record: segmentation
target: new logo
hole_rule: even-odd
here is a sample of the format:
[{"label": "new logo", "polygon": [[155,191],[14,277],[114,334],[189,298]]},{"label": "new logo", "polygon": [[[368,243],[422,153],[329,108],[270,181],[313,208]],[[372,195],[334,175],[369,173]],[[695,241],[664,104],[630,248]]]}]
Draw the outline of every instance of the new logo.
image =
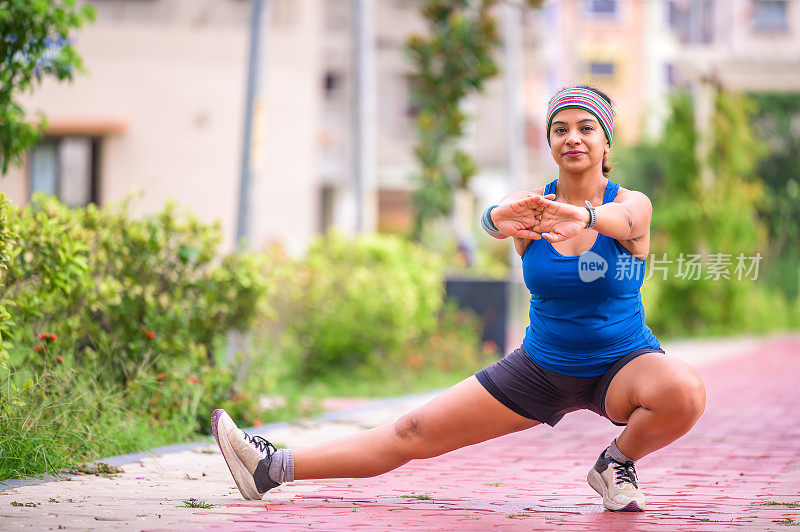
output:
[{"label": "new logo", "polygon": [[605,276],[608,270],[608,265],[606,260],[601,256],[591,251],[587,251],[579,256],[578,266],[579,272],[579,276],[582,282],[592,282],[597,279]]}]

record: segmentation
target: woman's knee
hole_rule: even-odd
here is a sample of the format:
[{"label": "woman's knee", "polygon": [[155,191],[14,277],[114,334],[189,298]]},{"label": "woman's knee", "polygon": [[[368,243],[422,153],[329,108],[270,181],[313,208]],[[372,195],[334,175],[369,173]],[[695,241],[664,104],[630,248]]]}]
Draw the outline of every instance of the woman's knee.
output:
[{"label": "woman's knee", "polygon": [[449,442],[437,440],[436,431],[426,425],[426,418],[424,410],[420,409],[404,415],[393,424],[394,435],[398,443],[398,452],[405,460],[430,458],[451,450]]},{"label": "woman's knee", "polygon": [[704,383],[696,374],[691,373],[673,377],[659,387],[659,395],[654,406],[656,410],[661,410],[668,414],[675,424],[692,426],[700,418],[704,411],[706,402],[706,396]]},{"label": "woman's knee", "polygon": [[423,415],[418,411],[414,411],[401,416],[393,425],[394,435],[399,439],[406,442],[419,440],[423,438],[423,432],[422,428],[423,420]]}]

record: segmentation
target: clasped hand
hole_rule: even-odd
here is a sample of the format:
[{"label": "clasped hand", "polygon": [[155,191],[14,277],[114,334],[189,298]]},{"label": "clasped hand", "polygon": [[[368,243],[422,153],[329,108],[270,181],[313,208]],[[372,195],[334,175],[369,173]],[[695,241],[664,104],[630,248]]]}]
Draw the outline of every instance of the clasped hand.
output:
[{"label": "clasped hand", "polygon": [[508,200],[503,202],[493,209],[492,216],[495,225],[500,232],[511,237],[535,240],[543,238],[552,243],[560,242],[572,237],[586,227],[589,214],[587,209],[569,204],[555,201],[555,194],[542,196],[531,192],[527,197]]}]

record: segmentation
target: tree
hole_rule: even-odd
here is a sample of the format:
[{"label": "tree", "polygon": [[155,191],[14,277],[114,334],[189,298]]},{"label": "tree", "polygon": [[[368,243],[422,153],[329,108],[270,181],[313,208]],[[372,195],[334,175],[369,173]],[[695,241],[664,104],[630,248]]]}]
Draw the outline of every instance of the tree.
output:
[{"label": "tree", "polygon": [[34,145],[42,133],[45,126],[44,116],[40,113],[39,125],[32,124],[27,120],[25,110],[18,100],[19,95],[32,92],[46,77],[53,77],[60,81],[71,80],[74,72],[83,70],[82,62],[69,35],[88,21],[94,21],[95,11],[91,5],[76,6],[75,0],[0,0],[0,174],[6,174],[10,165],[19,163],[23,153]]},{"label": "tree", "polygon": [[[763,331],[796,324],[797,310],[795,305],[756,280],[756,272],[736,274],[739,265],[749,268],[760,263],[759,272],[764,270],[760,258],[763,252],[766,232],[757,211],[763,205],[762,183],[753,175],[764,148],[750,124],[754,108],[752,101],[743,95],[719,91],[715,97],[711,128],[711,148],[707,159],[699,161],[695,147],[698,142],[692,98],[684,92],[671,96],[671,113],[661,138],[647,149],[643,157],[631,159],[633,167],[652,168],[658,183],[651,191],[654,208],[651,239],[651,261],[669,260],[670,270],[666,275],[654,270],[653,277],[644,285],[643,295],[647,301],[647,321],[657,334],[674,335]],[[709,168],[714,178],[705,184],[701,177],[703,167]],[[690,266],[695,257],[700,261]]]},{"label": "tree", "polygon": [[471,156],[458,146],[458,140],[463,136],[465,123],[468,118],[463,111],[462,102],[469,94],[481,91],[486,80],[497,74],[498,66],[493,54],[500,42],[497,19],[489,12],[498,0],[423,0],[422,13],[430,29],[428,37],[412,35],[406,45],[413,67],[413,75],[416,83],[411,95],[411,103],[417,111],[414,127],[418,138],[413,151],[421,169],[416,177],[417,187],[413,197],[415,208],[414,236],[419,239],[424,221],[449,214],[453,207],[453,192],[459,187],[466,187],[477,168]]},{"label": "tree", "polygon": [[796,206],[800,198],[800,168],[797,163],[800,158],[800,94],[758,94],[753,96],[757,109],[754,119],[754,125],[759,137],[763,139],[768,147],[768,154],[758,162],[758,172],[768,190],[767,198],[769,208],[763,213],[769,224],[771,245],[777,253],[800,248],[800,217]]}]

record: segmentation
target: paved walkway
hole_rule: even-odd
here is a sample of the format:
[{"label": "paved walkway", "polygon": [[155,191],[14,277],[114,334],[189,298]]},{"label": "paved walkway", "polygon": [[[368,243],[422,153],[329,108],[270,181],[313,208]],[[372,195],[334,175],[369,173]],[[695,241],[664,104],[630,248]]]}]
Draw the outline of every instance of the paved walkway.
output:
[{"label": "paved walkway", "polygon": [[[242,502],[218,453],[211,447],[150,458],[125,466],[126,472],[116,478],[81,477],[0,492],[0,529],[181,529],[248,530],[267,528],[286,530],[339,530],[347,528],[374,530],[419,528],[426,530],[724,530],[782,530],[800,524],[800,338],[788,337],[765,340],[692,342],[667,346],[667,352],[694,361],[707,384],[707,411],[690,434],[678,442],[641,460],[637,467],[649,510],[641,515],[605,512],[599,498],[584,480],[598,453],[620,430],[595,414],[580,411],[569,415],[554,429],[542,426],[424,461],[416,461],[385,475],[369,479],[346,479],[296,482],[270,491],[262,502]],[[386,422],[429,398],[417,396],[345,414],[336,421],[316,421],[270,430],[271,440],[298,447]],[[191,496],[217,506],[207,509],[177,507]]]}]

